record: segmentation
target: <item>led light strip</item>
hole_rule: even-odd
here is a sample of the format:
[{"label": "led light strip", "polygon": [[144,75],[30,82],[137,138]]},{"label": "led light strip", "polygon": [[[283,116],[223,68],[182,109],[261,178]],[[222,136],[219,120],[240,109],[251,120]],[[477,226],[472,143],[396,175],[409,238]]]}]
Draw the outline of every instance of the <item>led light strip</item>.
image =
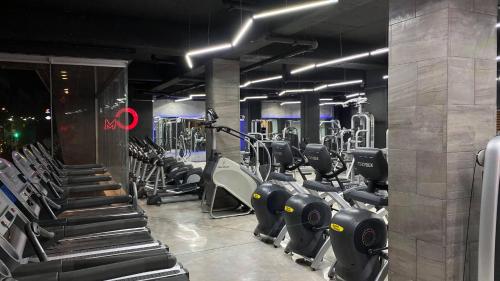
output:
[{"label": "led light strip", "polygon": [[384,75],[382,78],[384,79],[382,80],[386,80],[390,78],[389,77],[388,75]]},{"label": "led light strip", "polygon": [[246,97],[240,100],[240,102],[244,102],[248,100],[262,99],[266,99],[269,97],[267,96],[263,95],[265,96],[252,96]]},{"label": "led light strip", "polygon": [[244,88],[250,86],[250,85],[264,82],[281,79],[284,77],[281,75],[277,75],[279,76],[274,76],[260,79],[256,80],[248,81],[242,85],[240,85],[240,88]]},{"label": "led light strip", "polygon": [[192,57],[236,47],[241,41],[248,32],[255,21],[258,20],[296,12],[320,7],[324,6],[338,3],[338,0],[322,0],[303,4],[299,4],[290,6],[285,8],[275,9],[267,11],[254,15],[245,22],[238,31],[236,35],[233,39],[231,43],[225,43],[220,45],[207,47],[208,48],[197,49],[186,52],[185,59],[187,64],[189,68],[193,68]]},{"label": "led light strip", "polygon": [[175,102],[179,102],[191,100],[195,97],[204,97],[207,95],[205,94],[193,94],[188,97],[175,100]]},{"label": "led light strip", "polygon": [[294,75],[295,74],[304,72],[318,68],[327,66],[332,65],[339,64],[345,62],[354,60],[371,56],[375,56],[387,53],[389,52],[389,48],[385,47],[386,48],[382,48],[374,50],[370,52],[366,52],[354,55],[339,58],[327,61],[321,63],[311,64],[304,66],[291,70],[290,74]]},{"label": "led light strip", "polygon": [[284,102],[280,103],[280,106],[294,104],[301,104],[301,101],[287,101],[289,102]]},{"label": "led light strip", "polygon": [[363,80],[351,80],[353,81],[337,82],[339,83],[327,84],[321,85],[315,88],[294,89],[289,89],[281,91],[278,95],[278,96],[282,96],[288,93],[294,93],[311,92],[315,92],[320,91],[327,88],[332,88],[344,86],[359,84],[363,84]]},{"label": "led light strip", "polygon": [[356,97],[365,96],[365,93],[352,93],[354,94],[345,95],[345,98],[348,99]]},{"label": "led light strip", "polygon": [[365,97],[355,97],[357,98],[350,99],[344,102],[334,102],[320,103],[320,106],[330,105],[339,106],[344,106],[344,107],[350,104],[350,103],[357,102],[366,102],[367,100],[367,98]]},{"label": "led light strip", "polygon": [[279,93],[278,96],[282,96],[288,93],[297,93],[308,92],[312,92],[315,90],[313,89],[286,89],[288,90],[284,90]]}]

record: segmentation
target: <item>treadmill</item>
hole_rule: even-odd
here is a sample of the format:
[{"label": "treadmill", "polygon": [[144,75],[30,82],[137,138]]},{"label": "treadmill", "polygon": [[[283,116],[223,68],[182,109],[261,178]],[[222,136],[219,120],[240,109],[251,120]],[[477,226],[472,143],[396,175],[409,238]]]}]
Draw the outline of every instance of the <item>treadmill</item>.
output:
[{"label": "treadmill", "polygon": [[[102,182],[107,182],[112,180],[111,176],[104,175],[76,176],[70,176],[58,175],[56,171],[43,157],[39,151],[33,146],[31,146],[31,149],[25,146],[23,149],[23,153],[30,162],[36,169],[42,171],[48,175],[53,179],[58,186],[63,187],[69,187],[88,184],[96,184]],[[120,188],[120,185],[116,183],[107,183],[102,186],[103,190],[111,189],[115,190]]]},{"label": "treadmill", "polygon": [[[155,248],[147,245],[116,248],[112,251],[90,251],[86,253],[68,253],[57,256],[49,256],[41,242],[49,233],[35,223],[29,221],[8,199],[4,194],[0,192],[0,258],[2,262],[0,266],[0,277],[12,277],[16,280],[23,281],[39,280],[70,281],[83,280],[87,281],[108,280],[158,280],[181,281],[189,280],[187,271],[168,253],[166,248],[159,245]],[[23,256],[28,245],[33,248],[36,255],[32,257]]]},{"label": "treadmill", "polygon": [[[39,190],[44,194],[49,208],[45,208],[45,214],[42,213],[41,217],[55,219],[64,212],[61,216],[68,217],[101,217],[105,216],[109,218],[111,216],[116,217],[113,219],[118,219],[132,217],[140,217],[145,216],[144,211],[137,205],[137,192],[132,185],[132,204],[107,206],[102,207],[102,204],[106,202],[110,204],[115,203],[128,203],[131,199],[127,196],[123,196],[113,199],[113,197],[103,198],[92,198],[84,200],[81,198],[74,200],[68,199],[65,207],[54,204],[48,204],[52,201],[47,190],[50,190],[55,197],[60,199],[62,195],[55,184],[45,177],[43,173],[39,173],[32,169],[27,159],[18,152],[13,152],[12,157],[17,167],[19,167],[24,177],[31,185]],[[16,175],[9,176],[16,181]],[[11,163],[5,162],[8,166]],[[10,173],[17,173],[12,171]]]},{"label": "treadmill", "polygon": [[15,173],[10,173],[15,167],[6,165],[0,161],[0,179],[1,183],[0,188],[7,196],[21,211],[27,218],[53,233],[48,235],[42,243],[45,247],[48,254],[58,254],[60,253],[86,251],[94,249],[101,249],[105,247],[149,243],[154,241],[150,235],[149,231],[146,227],[147,223],[147,218],[131,218],[109,221],[93,222],[86,218],[81,219],[75,218],[69,222],[63,219],[47,220],[39,220],[38,214],[41,209],[34,197],[38,192],[27,183],[17,182],[9,176]]},{"label": "treadmill", "polygon": [[141,219],[145,217],[144,211],[136,209],[137,205],[137,199],[133,200],[134,204],[130,205],[92,208],[84,208],[88,206],[108,204],[114,199],[109,200],[103,197],[75,199],[66,203],[65,209],[75,207],[71,210],[66,210],[57,203],[47,196],[47,191],[40,184],[35,181],[27,181],[12,164],[5,160],[0,158],[0,179],[4,185],[0,189],[9,196],[19,209],[31,220],[55,220],[66,225],[74,225],[83,223],[106,222],[104,221]]}]

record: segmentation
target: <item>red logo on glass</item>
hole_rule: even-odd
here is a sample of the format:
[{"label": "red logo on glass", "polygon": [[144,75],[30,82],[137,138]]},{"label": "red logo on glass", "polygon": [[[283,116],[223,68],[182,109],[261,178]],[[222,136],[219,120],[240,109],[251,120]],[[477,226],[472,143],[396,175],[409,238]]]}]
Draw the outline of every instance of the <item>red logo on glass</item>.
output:
[{"label": "red logo on glass", "polygon": [[[124,130],[128,131],[134,129],[137,125],[139,121],[139,118],[137,113],[134,109],[127,107],[120,109],[115,115],[113,120],[111,122],[107,119],[105,119],[104,128],[104,130],[115,130],[116,128],[117,127]],[[122,114],[127,113],[129,113],[132,117],[132,121],[130,124],[126,125],[123,124],[118,120]]]}]

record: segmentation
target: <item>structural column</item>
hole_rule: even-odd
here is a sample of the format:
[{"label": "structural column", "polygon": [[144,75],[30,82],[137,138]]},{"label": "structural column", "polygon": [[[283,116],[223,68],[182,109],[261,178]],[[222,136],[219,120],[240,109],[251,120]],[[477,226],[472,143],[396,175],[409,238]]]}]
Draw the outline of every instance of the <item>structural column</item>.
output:
[{"label": "structural column", "polygon": [[[497,1],[485,0],[428,0],[424,1],[406,0],[390,0],[389,45],[388,125],[389,129],[389,230],[390,280],[477,280],[477,258],[478,206],[480,199],[480,170],[476,171],[475,188],[471,194],[475,155],[478,150],[484,148],[490,138],[495,135],[496,97],[496,61],[497,45],[495,25],[497,20]],[[467,226],[470,195],[473,199],[469,231]]]},{"label": "structural column", "polygon": [[320,122],[320,110],[319,101],[320,95],[316,92],[311,93],[305,93],[301,95],[301,138],[302,138],[301,142],[310,143],[319,143]]},{"label": "structural column", "polygon": [[[226,126],[239,131],[240,129],[240,92],[239,88],[240,82],[240,70],[239,61],[220,59],[211,59],[206,66],[206,108],[214,108],[219,117],[216,124],[220,126]],[[227,158],[240,163],[240,140],[225,133],[218,132],[215,138],[217,146],[217,151]],[[207,157],[212,145],[210,136],[207,136]]]}]

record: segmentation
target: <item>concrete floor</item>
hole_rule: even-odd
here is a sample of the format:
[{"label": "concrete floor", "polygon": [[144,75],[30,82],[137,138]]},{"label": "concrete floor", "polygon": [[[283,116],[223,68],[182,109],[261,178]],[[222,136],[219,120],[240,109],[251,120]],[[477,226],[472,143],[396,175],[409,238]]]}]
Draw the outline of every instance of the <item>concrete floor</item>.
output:
[{"label": "concrete floor", "polygon": [[326,276],[333,259],[333,254],[330,250],[320,270],[314,272],[308,267],[294,263],[292,257],[283,253],[283,249],[276,249],[257,240],[253,235],[253,230],[257,223],[254,215],[214,220],[200,211],[200,201],[168,204],[160,206],[147,206],[143,200],[140,205],[147,211],[149,219],[149,225],[155,238],[167,244],[178,259],[190,272],[190,281],[285,281],[306,280],[310,281],[329,280]]}]

